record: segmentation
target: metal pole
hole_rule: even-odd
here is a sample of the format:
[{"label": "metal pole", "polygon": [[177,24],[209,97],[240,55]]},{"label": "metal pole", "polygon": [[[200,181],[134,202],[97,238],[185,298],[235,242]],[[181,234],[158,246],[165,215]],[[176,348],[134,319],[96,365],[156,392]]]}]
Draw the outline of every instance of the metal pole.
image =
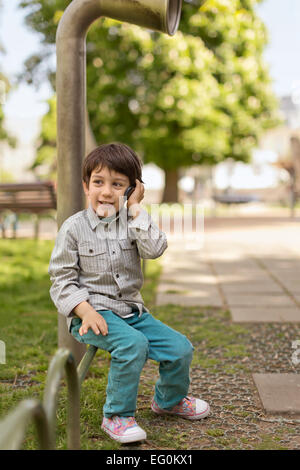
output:
[{"label": "metal pole", "polygon": [[69,350],[60,348],[52,359],[49,367],[45,389],[43,404],[47,418],[49,429],[49,437],[51,450],[55,448],[56,415],[57,411],[58,395],[61,379],[66,376],[68,388],[68,449],[80,449],[80,387],[74,358],[72,354]]},{"label": "metal pole", "polygon": [[[57,100],[57,136],[58,158],[57,166],[58,170],[57,185],[57,215],[58,229],[66,219],[84,208],[84,196],[81,179],[81,168],[86,149],[85,138],[86,98],[86,44],[85,39],[89,26],[97,19],[102,16],[135,24],[143,27],[172,35],[176,33],[180,19],[182,0],[73,0],[65,11],[58,26],[56,39],[57,55],[57,71],[56,78]],[[77,364],[85,351],[85,347],[75,341],[67,330],[65,319],[59,314],[58,333],[59,347],[71,348]]]}]

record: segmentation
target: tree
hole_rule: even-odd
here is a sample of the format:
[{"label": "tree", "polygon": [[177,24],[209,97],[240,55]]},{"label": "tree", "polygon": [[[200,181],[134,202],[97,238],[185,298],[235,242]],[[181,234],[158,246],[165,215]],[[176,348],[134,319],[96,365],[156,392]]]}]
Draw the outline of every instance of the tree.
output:
[{"label": "tree", "polygon": [[[36,176],[40,180],[56,179],[57,167],[56,129],[56,97],[54,94],[53,97],[48,100],[48,110],[41,120],[41,130],[37,144],[36,156],[33,162],[29,168]],[[90,152],[95,146],[94,136],[87,125],[86,132],[86,144],[87,152]]]},{"label": "tree", "polygon": [[[262,54],[266,41],[266,30],[254,11],[257,0],[208,0],[204,2],[184,3],[179,32],[171,38],[163,34],[148,31],[141,28],[107,19],[100,19],[91,26],[87,38],[87,105],[92,129],[97,142],[122,141],[132,146],[142,155],[145,163],[152,161],[165,170],[166,178],[164,201],[177,201],[177,189],[178,169],[201,163],[213,165],[229,157],[235,160],[247,161],[262,132],[276,124],[276,101],[272,92],[268,72],[262,60]],[[51,3],[41,0],[24,0],[20,6],[30,9],[26,21],[31,28],[43,34],[42,49],[25,63],[27,80],[38,83],[46,72],[54,87],[54,70],[45,66],[45,57],[49,56],[54,43],[57,24],[70,0],[57,0]]]},{"label": "tree", "polygon": [[35,160],[30,167],[29,170],[33,171],[37,178],[41,180],[46,179],[55,179],[57,170],[56,159],[57,155],[56,146],[56,99],[54,95],[48,102],[49,108],[47,113],[43,117],[41,123],[41,130],[38,142]]}]

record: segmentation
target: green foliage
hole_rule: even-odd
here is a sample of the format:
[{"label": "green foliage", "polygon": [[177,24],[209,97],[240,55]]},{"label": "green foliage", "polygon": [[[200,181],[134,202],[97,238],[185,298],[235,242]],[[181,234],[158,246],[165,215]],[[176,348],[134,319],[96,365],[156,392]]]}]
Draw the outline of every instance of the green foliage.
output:
[{"label": "green foliage", "polygon": [[[261,56],[267,41],[265,26],[254,11],[258,0],[208,0],[204,2],[184,3],[179,33],[172,37],[108,19],[99,19],[91,27],[87,36],[87,103],[92,128],[97,142],[121,141],[131,145],[142,155],[145,162],[152,161],[166,170],[189,166],[195,163],[215,164],[229,157],[236,160],[249,161],[252,151],[263,131],[274,126],[279,122],[276,114],[277,104],[271,88],[270,76]],[[26,62],[26,76],[30,81],[43,79],[45,57],[52,51],[58,22],[70,0],[47,1],[37,0],[23,0],[20,5],[29,11],[26,22],[31,28],[43,35],[42,50]],[[52,158],[48,143],[43,142],[47,147],[45,154],[39,153],[37,159],[45,161]],[[54,87],[54,71],[46,68]],[[49,120],[54,130],[54,123],[49,110]],[[47,124],[43,122],[43,133]]]},{"label": "green foliage", "polygon": [[55,179],[56,175],[56,157],[57,153],[56,148],[56,99],[54,95],[52,98],[48,100],[49,109],[47,113],[43,116],[41,124],[41,131],[39,140],[35,159],[29,169],[33,171],[37,175],[39,179]]}]

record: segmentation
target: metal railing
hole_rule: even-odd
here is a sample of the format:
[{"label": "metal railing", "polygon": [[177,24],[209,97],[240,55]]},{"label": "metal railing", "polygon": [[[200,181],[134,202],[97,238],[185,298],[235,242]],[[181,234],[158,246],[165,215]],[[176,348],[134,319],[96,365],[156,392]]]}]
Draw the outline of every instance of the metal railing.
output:
[{"label": "metal railing", "polygon": [[0,450],[16,450],[20,449],[25,438],[29,424],[33,422],[35,425],[40,449],[45,450],[54,450],[56,445],[56,413],[58,405],[58,394],[62,378],[66,376],[68,395],[67,448],[73,450],[80,449],[80,387],[86,375],[90,365],[97,351],[95,346],[90,345],[76,370],[75,359],[69,350],[62,348],[57,351],[50,363],[47,375],[44,397],[42,402],[35,399],[28,399],[21,401],[14,410],[7,415],[4,419],[0,421]]}]

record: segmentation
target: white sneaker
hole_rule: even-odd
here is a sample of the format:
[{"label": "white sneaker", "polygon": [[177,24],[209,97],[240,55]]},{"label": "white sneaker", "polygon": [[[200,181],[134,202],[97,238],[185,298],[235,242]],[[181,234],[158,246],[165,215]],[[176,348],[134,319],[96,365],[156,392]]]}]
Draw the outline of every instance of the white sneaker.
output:
[{"label": "white sneaker", "polygon": [[113,416],[112,418],[108,418],[104,417],[101,427],[111,438],[121,443],[127,443],[139,441],[147,439],[146,433],[136,422],[135,417],[127,417]]},{"label": "white sneaker", "polygon": [[180,403],[174,406],[171,410],[167,410],[160,408],[157,404],[153,398],[151,405],[151,409],[157,414],[170,414],[179,416],[186,419],[193,420],[198,420],[206,417],[210,412],[210,407],[208,403],[203,400],[197,399],[193,397],[186,397],[182,399]]}]

